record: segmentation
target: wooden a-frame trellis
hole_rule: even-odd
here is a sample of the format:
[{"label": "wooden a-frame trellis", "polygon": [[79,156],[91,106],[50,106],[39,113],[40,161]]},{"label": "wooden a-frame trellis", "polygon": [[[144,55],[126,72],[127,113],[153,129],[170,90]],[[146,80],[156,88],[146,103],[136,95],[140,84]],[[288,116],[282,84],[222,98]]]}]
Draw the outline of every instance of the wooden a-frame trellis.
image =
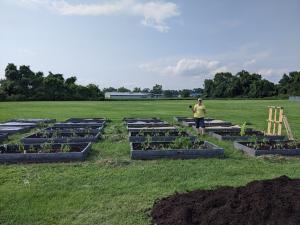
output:
[{"label": "wooden a-frame trellis", "polygon": [[282,124],[284,124],[289,140],[294,140],[294,138],[290,127],[286,116],[284,113],[284,111],[283,107],[277,106],[268,106],[269,114],[268,121],[268,126],[267,130],[266,135],[281,135],[282,133]]}]

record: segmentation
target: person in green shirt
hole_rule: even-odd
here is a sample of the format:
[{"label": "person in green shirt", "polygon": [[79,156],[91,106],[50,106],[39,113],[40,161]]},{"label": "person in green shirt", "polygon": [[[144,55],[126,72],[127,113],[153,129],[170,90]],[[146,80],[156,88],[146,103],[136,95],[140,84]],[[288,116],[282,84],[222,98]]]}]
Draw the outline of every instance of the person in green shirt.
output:
[{"label": "person in green shirt", "polygon": [[206,109],[201,98],[199,98],[197,102],[198,103],[193,106],[195,107],[189,107],[192,109],[194,120],[195,118],[195,125],[201,135],[204,135],[205,133],[205,120],[204,120],[206,112]]}]

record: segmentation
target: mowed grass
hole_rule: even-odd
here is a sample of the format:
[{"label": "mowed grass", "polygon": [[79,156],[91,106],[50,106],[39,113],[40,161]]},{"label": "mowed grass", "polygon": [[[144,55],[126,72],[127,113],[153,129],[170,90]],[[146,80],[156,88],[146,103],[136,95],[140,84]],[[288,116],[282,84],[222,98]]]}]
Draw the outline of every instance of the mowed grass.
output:
[{"label": "mowed grass", "polygon": [[[250,158],[233,149],[232,142],[222,142],[208,137],[204,138],[225,148],[226,155],[225,159],[131,161],[129,157],[130,148],[126,136],[126,131],[121,122],[122,117],[159,117],[172,123],[173,115],[190,116],[188,105],[194,103],[193,101],[117,101],[113,102],[40,102],[0,103],[0,120],[4,121],[14,118],[33,118],[46,117],[64,120],[70,117],[109,117],[113,122],[109,124],[105,131],[109,138],[94,145],[91,153],[85,162],[41,164],[0,165],[0,224],[34,224],[111,224],[150,224],[148,213],[155,200],[173,193],[200,188],[210,189],[222,185],[239,186],[256,179],[264,179],[287,175],[293,178],[300,178],[300,158],[270,157]],[[245,121],[253,123],[253,127],[261,130],[266,129],[267,105],[279,105],[285,107],[285,112],[296,137],[300,139],[300,103],[285,101],[253,100],[212,100],[205,102],[208,112],[207,116],[231,121],[240,125]],[[14,139],[24,135],[16,135]],[[121,135],[116,131],[122,131]]]}]

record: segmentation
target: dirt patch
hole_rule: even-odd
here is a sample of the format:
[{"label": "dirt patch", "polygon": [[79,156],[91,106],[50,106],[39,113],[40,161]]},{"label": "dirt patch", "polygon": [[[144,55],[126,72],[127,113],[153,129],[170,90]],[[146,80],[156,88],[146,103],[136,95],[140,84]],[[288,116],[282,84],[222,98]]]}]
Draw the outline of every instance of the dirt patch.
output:
[{"label": "dirt patch", "polygon": [[283,225],[300,225],[300,179],[291,179],[286,176],[284,176],[270,180],[254,181],[242,187],[221,187],[215,190],[197,190],[190,192],[181,194],[177,193],[173,195],[155,202],[151,213],[152,219],[152,223],[158,225]]}]

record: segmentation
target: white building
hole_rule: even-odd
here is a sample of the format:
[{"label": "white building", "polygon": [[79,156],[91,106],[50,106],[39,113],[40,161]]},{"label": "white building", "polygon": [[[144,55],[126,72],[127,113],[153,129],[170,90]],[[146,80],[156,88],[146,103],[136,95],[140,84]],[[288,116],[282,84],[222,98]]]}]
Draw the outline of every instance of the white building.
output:
[{"label": "white building", "polygon": [[289,96],[289,100],[292,101],[300,101],[300,96]]},{"label": "white building", "polygon": [[105,95],[105,99],[142,99],[151,98],[151,94],[147,93],[135,92],[106,92]]}]

